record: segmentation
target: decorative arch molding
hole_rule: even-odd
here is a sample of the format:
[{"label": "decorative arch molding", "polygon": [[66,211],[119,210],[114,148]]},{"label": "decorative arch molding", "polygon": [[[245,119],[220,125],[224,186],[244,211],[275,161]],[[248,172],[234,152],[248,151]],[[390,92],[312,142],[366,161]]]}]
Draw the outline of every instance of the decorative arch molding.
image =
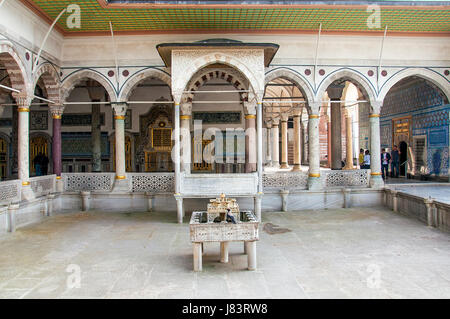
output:
[{"label": "decorative arch molding", "polygon": [[52,136],[45,132],[39,131],[33,131],[35,132],[30,132],[29,137],[30,139],[38,137],[42,137],[46,139],[50,146],[52,142]]},{"label": "decorative arch molding", "polygon": [[296,72],[290,69],[283,67],[273,69],[267,72],[265,78],[265,85],[274,80],[280,78],[286,79],[294,83],[300,90],[304,96],[306,101],[312,102],[314,98],[313,90],[308,81],[302,76]]},{"label": "decorative arch molding", "polygon": [[396,73],[387,80],[382,86],[377,99],[381,102],[383,102],[386,96],[392,87],[400,81],[408,77],[415,76],[422,78],[425,80],[429,81],[438,87],[446,96],[449,101],[450,99],[450,81],[440,74],[430,69],[426,68],[408,68],[400,71]]},{"label": "decorative arch molding", "polygon": [[[240,91],[245,90],[249,90],[248,80],[243,77],[240,73],[233,69],[218,69],[213,68],[211,69],[202,69],[194,75],[188,83],[187,91],[196,91],[202,86],[209,81],[213,79],[222,79],[230,83],[236,90]],[[247,101],[249,94],[244,92],[240,92],[241,101]],[[193,99],[195,94],[185,94],[186,100],[190,103]]]},{"label": "decorative arch molding", "polygon": [[117,96],[115,90],[112,85],[110,81],[106,79],[103,75],[93,70],[89,69],[85,69],[83,70],[77,71],[73,73],[64,80],[61,86],[61,102],[65,102],[74,88],[76,84],[80,81],[84,79],[91,79],[96,81],[101,84],[108,94],[111,102],[117,102]]},{"label": "decorative arch molding", "polygon": [[11,83],[12,88],[21,91],[26,91],[27,93],[31,93],[31,85],[28,74],[26,71],[25,65],[20,58],[13,46],[9,43],[5,42],[0,42],[0,61],[5,67],[9,76]]},{"label": "decorative arch molding", "polygon": [[194,51],[181,50],[172,52],[172,90],[175,101],[180,102],[183,93],[188,87],[188,83],[197,72],[206,67],[213,64],[225,64],[239,71],[248,81],[251,88],[257,97],[262,98],[264,90],[264,54],[262,50],[232,50],[226,51],[196,50]]},{"label": "decorative arch molding", "polygon": [[4,141],[9,145],[11,142],[11,137],[5,133],[1,132],[0,133],[0,139],[6,140]]},{"label": "decorative arch molding", "polygon": [[343,68],[335,71],[329,74],[319,85],[318,89],[316,93],[316,100],[320,101],[328,88],[334,81],[341,79],[347,79],[351,81],[354,85],[358,87],[366,97],[372,105],[376,100],[376,91],[372,84],[361,74],[356,71],[352,69],[347,68]]},{"label": "decorative arch molding", "polygon": [[33,90],[34,90],[40,78],[42,78],[47,94],[49,100],[56,102],[57,105],[61,103],[60,96],[61,96],[60,91],[60,78],[58,73],[55,67],[49,63],[41,64],[37,70],[34,76],[33,83]]},{"label": "decorative arch molding", "polygon": [[153,68],[147,68],[136,73],[127,80],[123,85],[120,91],[118,101],[127,102],[139,83],[144,80],[148,78],[154,78],[159,80],[167,84],[171,89],[172,83],[171,76],[167,73],[159,69]]}]

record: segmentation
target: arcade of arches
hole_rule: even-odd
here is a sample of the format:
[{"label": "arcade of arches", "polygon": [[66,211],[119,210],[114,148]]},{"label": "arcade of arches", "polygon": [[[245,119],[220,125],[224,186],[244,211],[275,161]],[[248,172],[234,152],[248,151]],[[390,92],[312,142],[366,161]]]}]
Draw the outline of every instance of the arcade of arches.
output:
[{"label": "arcade of arches", "polygon": [[[149,76],[136,83],[129,93],[126,110],[118,118],[108,92],[99,82],[87,76],[72,82],[65,100],[60,107],[35,99],[30,103],[29,122],[29,173],[31,177],[37,173],[32,161],[40,153],[51,159],[47,172],[56,174],[78,172],[114,172],[116,168],[115,120],[123,118],[125,172],[170,172],[175,170],[171,155],[173,145],[172,134],[174,127],[173,97],[170,85],[156,76]],[[359,148],[378,154],[379,150],[371,150],[369,120],[371,112],[369,97],[362,86],[353,79],[343,77],[331,83],[317,102],[306,96],[304,88],[293,80],[298,75],[287,73],[266,82],[263,99],[263,162],[267,171],[307,171],[310,163],[311,140],[308,130],[310,119],[315,119],[314,111],[318,116],[318,134],[320,167],[335,170],[350,170],[359,168]],[[240,173],[256,171],[256,143],[244,132],[248,128],[256,128],[256,98],[250,88],[247,78],[238,70],[227,65],[215,64],[199,70],[190,81],[181,106],[181,127],[189,129],[191,140],[181,144],[189,149],[191,159],[182,169],[193,173]],[[381,147],[391,150],[394,144],[402,147],[402,173],[418,177],[425,175],[437,178],[448,175],[448,99],[439,87],[418,75],[406,77],[394,85],[385,96],[380,115]],[[17,98],[9,91],[1,89],[2,110],[0,133],[0,173],[3,180],[18,178],[18,106],[22,98]],[[216,129],[225,137],[227,127],[236,130],[235,148],[230,150],[213,138],[215,133],[205,139],[205,131]],[[1,83],[10,87],[19,75],[14,74],[8,61],[0,64]],[[216,154],[215,163],[195,162],[195,153],[210,153],[212,148]],[[48,88],[41,76],[34,89],[34,95],[49,98]],[[201,139],[194,139],[194,121],[202,120]],[[54,137],[56,122],[61,136]],[[156,101],[149,103],[132,103],[135,101]],[[309,103],[317,103],[315,111]],[[62,162],[55,167],[55,158]],[[54,149],[55,139],[60,146]]]}]

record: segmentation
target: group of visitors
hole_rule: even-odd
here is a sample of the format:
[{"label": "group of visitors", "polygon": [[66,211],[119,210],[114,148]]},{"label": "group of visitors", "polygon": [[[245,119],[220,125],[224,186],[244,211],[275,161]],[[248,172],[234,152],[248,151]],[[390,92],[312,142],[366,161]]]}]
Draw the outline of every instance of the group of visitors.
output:
[{"label": "group of visitors", "polygon": [[[389,163],[391,166],[391,177],[399,178],[399,168],[400,152],[398,149],[397,145],[394,145],[391,153],[386,152],[386,148],[382,148],[381,155],[381,160],[382,176],[384,180],[389,175]],[[368,150],[360,149],[359,160],[361,170],[362,169],[370,169],[370,151]]]},{"label": "group of visitors", "polygon": [[47,175],[48,169],[49,160],[47,156],[46,156],[42,153],[40,153],[34,158],[33,163],[35,170],[36,176],[40,176]]},{"label": "group of visitors", "polygon": [[370,169],[370,151],[368,150],[360,149],[359,160],[360,168],[363,169]]},{"label": "group of visitors", "polygon": [[387,178],[389,175],[389,164],[391,164],[391,177],[399,178],[397,177],[399,177],[400,159],[400,152],[398,149],[397,145],[394,145],[392,150],[390,154],[388,152],[387,153],[385,148],[382,149],[381,155],[381,159],[382,173],[383,179]]}]

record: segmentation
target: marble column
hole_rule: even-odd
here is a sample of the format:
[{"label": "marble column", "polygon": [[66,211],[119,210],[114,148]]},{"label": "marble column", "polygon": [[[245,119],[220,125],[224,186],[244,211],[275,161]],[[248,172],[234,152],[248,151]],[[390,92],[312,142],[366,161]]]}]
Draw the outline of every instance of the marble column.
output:
[{"label": "marble column", "polygon": [[[100,115],[101,117],[100,108],[100,104],[92,104],[92,112],[91,129],[92,151],[92,172],[102,172],[101,157],[102,157],[101,152],[101,126]],[[91,102],[98,102],[100,101],[95,99]]]},{"label": "marble column", "polygon": [[125,140],[125,119],[127,108],[127,104],[123,103],[113,105],[115,125],[115,157],[116,179],[121,180],[126,179],[126,175]]},{"label": "marble column", "polygon": [[371,113],[369,116],[370,134],[370,162],[371,173],[370,186],[374,188],[381,187],[385,184],[382,178],[381,167],[381,159],[380,128],[380,116],[379,111],[381,107],[373,106]]},{"label": "marble column", "polygon": [[272,152],[271,133],[271,129],[272,125],[270,122],[266,122],[266,166],[270,167],[271,165],[272,167]]},{"label": "marble column", "polygon": [[348,108],[345,109],[346,123],[346,164],[344,168],[342,169],[349,170],[354,169],[353,162],[353,146],[352,125],[352,119],[351,110]]},{"label": "marble column", "polygon": [[340,85],[331,85],[327,90],[328,96],[330,100],[331,126],[331,169],[336,170],[342,169],[342,127],[341,102],[340,102],[344,86]]},{"label": "marble column", "polygon": [[285,169],[289,168],[288,161],[288,115],[286,114],[281,114],[281,133],[282,143],[281,164],[280,169]]},{"label": "marble column", "polygon": [[52,122],[53,126],[52,131],[52,152],[53,172],[57,177],[57,179],[61,179],[62,165],[62,157],[61,150],[62,146],[61,135],[61,122],[62,116],[64,109],[64,107],[60,105],[50,105],[50,112],[52,116]]},{"label": "marble column", "polygon": [[331,160],[331,169],[336,170],[342,169],[342,138],[341,115],[341,102],[339,101],[335,102],[334,100],[331,100],[331,155],[332,153]]},{"label": "marble column", "polygon": [[309,132],[309,170],[308,185],[308,189],[315,190],[322,188],[320,172],[320,154],[319,131],[319,103],[314,104],[310,103],[311,111],[309,118],[308,126]]},{"label": "marble column", "polygon": [[[92,172],[101,172],[102,170],[101,138],[101,104],[92,104],[91,121],[91,130],[92,152]],[[88,85],[87,90],[90,98],[93,103],[100,102],[105,95],[103,87],[99,86],[94,82],[88,81]]]},{"label": "marble column", "polygon": [[272,123],[271,134],[272,132],[272,166],[276,168],[279,168],[279,119],[274,119]]},{"label": "marble column", "polygon": [[180,118],[181,122],[180,124],[181,128],[182,144],[182,165],[181,170],[187,174],[191,174],[191,141],[190,126],[192,114],[192,103],[188,102],[181,105],[181,114]]},{"label": "marble column", "polygon": [[13,93],[13,97],[15,98],[18,108],[18,179],[20,179],[22,183],[22,199],[29,200],[34,198],[33,192],[30,186],[31,186],[29,174],[29,169],[30,165],[29,158],[29,119],[30,105],[32,101],[33,97],[24,93]]},{"label": "marble column", "polygon": [[331,137],[331,117],[327,114],[323,116],[326,116],[327,124],[327,167],[330,168],[331,168],[332,164],[332,157],[331,144],[332,146]]},{"label": "marble column", "polygon": [[308,129],[309,125],[308,124],[309,120],[305,120],[307,121],[302,121],[302,140],[304,148],[303,146],[302,150],[302,162],[306,164],[309,163],[309,146],[308,138],[309,140]]},{"label": "marble column", "polygon": [[180,194],[181,190],[181,175],[180,170],[181,172],[180,157],[180,103],[176,101],[174,108],[174,120],[175,128],[173,134],[175,135],[171,138],[174,140],[174,145],[173,150],[174,154],[172,154],[172,159],[174,163],[175,179],[175,194]]},{"label": "marble column", "polygon": [[248,173],[255,172],[257,169],[257,148],[256,115],[256,106],[254,102],[245,102],[245,113],[246,111],[245,120],[246,135],[245,140],[245,172]]},{"label": "marble column", "polygon": [[262,180],[263,176],[263,161],[262,128],[263,117],[262,106],[262,102],[258,100],[257,105],[257,159],[257,163],[258,185],[258,193],[262,195],[263,189],[263,184]]},{"label": "marble column", "polygon": [[301,111],[300,109],[295,111],[293,116],[294,132],[294,164],[293,171],[301,171],[301,123],[300,125],[301,117]]}]

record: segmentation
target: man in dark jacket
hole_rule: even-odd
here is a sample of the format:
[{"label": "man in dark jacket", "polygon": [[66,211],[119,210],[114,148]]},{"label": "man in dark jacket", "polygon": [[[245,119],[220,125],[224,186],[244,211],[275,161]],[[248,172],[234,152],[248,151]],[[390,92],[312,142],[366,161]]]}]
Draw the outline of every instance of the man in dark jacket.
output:
[{"label": "man in dark jacket", "polygon": [[389,163],[391,159],[391,155],[388,153],[387,153],[385,148],[383,148],[381,154],[381,160],[382,176],[384,181],[387,177],[389,172]]},{"label": "man in dark jacket", "polygon": [[400,157],[399,159],[400,152],[397,147],[397,145],[394,145],[392,150],[391,153],[391,176],[397,178],[399,177],[399,163]]}]

